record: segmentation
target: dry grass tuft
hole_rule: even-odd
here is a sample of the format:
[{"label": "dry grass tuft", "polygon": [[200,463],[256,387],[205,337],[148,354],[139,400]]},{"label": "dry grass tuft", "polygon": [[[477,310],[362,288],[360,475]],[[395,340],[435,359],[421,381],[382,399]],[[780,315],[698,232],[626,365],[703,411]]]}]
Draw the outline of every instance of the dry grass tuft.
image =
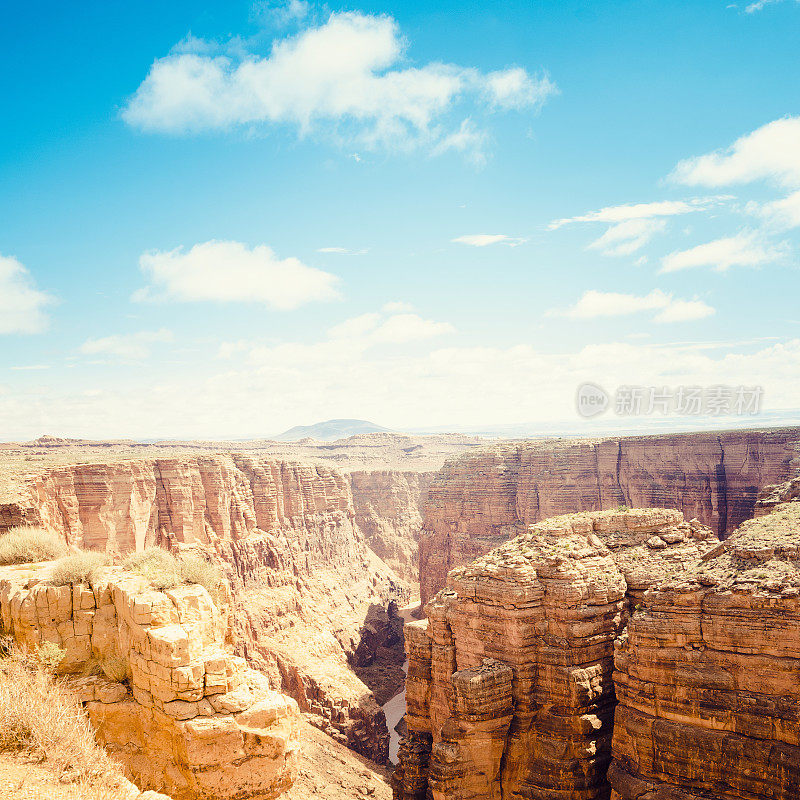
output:
[{"label": "dry grass tuft", "polygon": [[35,663],[36,659],[15,651],[10,657],[0,660],[0,750],[26,753],[44,763],[64,781],[79,784],[87,789],[87,795],[92,798],[115,798],[124,796],[126,782],[119,768],[96,743],[91,726],[78,699],[42,665]]},{"label": "dry grass tuft", "polygon": [[202,585],[210,592],[219,587],[223,579],[222,572],[217,566],[206,561],[201,556],[186,556],[180,562],[180,570],[182,579],[185,583]]},{"label": "dry grass tuft", "polygon": [[68,551],[67,543],[57,535],[42,528],[34,527],[14,527],[0,537],[0,565],[31,563],[52,560],[65,555]]},{"label": "dry grass tuft", "polygon": [[104,553],[97,551],[84,551],[61,559],[53,566],[49,582],[56,586],[86,582],[91,580],[91,575],[96,569],[109,563],[109,557]]},{"label": "dry grass tuft", "polygon": [[172,554],[159,547],[150,547],[138,553],[133,554],[127,558],[123,564],[125,569],[143,577],[156,589],[169,589],[174,588],[181,583],[180,570],[178,562]]},{"label": "dry grass tuft", "polygon": [[182,583],[199,584],[203,586],[210,592],[219,587],[223,579],[222,574],[218,567],[206,561],[199,555],[187,555],[179,559],[160,547],[149,547],[142,551],[129,556],[123,564],[124,568],[146,578],[155,589],[172,589]]}]

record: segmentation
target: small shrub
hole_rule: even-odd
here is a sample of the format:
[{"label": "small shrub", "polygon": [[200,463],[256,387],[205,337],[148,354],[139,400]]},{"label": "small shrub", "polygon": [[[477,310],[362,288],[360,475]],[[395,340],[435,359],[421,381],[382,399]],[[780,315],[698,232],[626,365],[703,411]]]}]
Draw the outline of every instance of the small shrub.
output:
[{"label": "small shrub", "polygon": [[46,641],[37,647],[31,654],[27,656],[27,660],[36,668],[40,669],[50,674],[54,674],[65,656],[66,651],[58,645],[50,641]]},{"label": "small shrub", "polygon": [[124,568],[145,578],[155,588],[160,590],[174,588],[181,583],[180,567],[176,558],[167,551],[159,547],[149,547],[142,551],[129,556],[123,564]]},{"label": "small shrub", "polygon": [[0,536],[0,565],[31,563],[56,559],[68,553],[67,543],[56,534],[37,527],[17,527],[11,529],[6,533]]},{"label": "small shrub", "polygon": [[103,673],[108,679],[117,682],[122,682],[129,678],[129,668],[127,660],[120,655],[116,654],[105,657],[99,664]]},{"label": "small shrub", "polygon": [[222,582],[222,575],[221,571],[217,566],[206,561],[201,556],[187,556],[180,561],[180,571],[182,579],[185,583],[202,585],[209,593],[217,588]]},{"label": "small shrub", "polygon": [[98,551],[84,551],[61,559],[53,566],[49,581],[52,585],[59,586],[90,581],[92,573],[98,568],[109,563],[109,559],[106,554]]},{"label": "small shrub", "polygon": [[617,506],[617,512],[626,512],[630,510],[630,508],[626,505],[622,504]]}]

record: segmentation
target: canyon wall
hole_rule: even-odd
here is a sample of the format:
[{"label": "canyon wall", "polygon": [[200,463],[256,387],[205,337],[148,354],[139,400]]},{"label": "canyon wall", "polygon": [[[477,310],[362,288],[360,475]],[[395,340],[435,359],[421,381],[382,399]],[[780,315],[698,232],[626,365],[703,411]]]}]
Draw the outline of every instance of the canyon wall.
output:
[{"label": "canyon wall", "polygon": [[67,684],[83,701],[99,742],[123,765],[126,773],[140,788],[167,792],[176,800],[272,800],[293,785],[298,767],[300,713],[296,701],[270,689],[266,677],[246,667],[244,659],[233,656],[226,644],[231,640],[229,596],[226,586],[214,591],[213,599],[203,586],[186,585],[163,591],[153,590],[145,579],[112,566],[98,569],[91,582],[60,586],[47,583],[52,563],[0,568],[0,632],[10,636],[25,650],[32,651],[49,641],[66,651],[58,669],[72,678]]},{"label": "canyon wall", "polygon": [[364,535],[370,548],[404,580],[410,584],[416,584],[419,580],[418,565],[418,540],[422,525],[422,506],[427,496],[427,490],[436,473],[387,470],[355,471],[349,474],[355,514],[355,523]]},{"label": "canyon wall", "polygon": [[613,800],[667,797],[676,800],[793,800],[800,796],[800,522],[800,501],[775,506],[772,513],[748,522],[696,566],[646,593],[617,644],[614,678],[618,702],[613,737],[614,761],[609,772]]},{"label": "canyon wall", "polygon": [[77,546],[125,554],[155,543],[174,550],[200,549],[221,566],[232,587],[238,652],[271,679],[272,685],[292,695],[323,729],[371,759],[385,764],[389,743],[383,714],[370,689],[352,670],[367,618],[393,601],[408,600],[408,587],[371,551],[356,524],[349,480],[332,468],[236,454],[152,459],[57,467],[29,476],[14,505],[18,516],[56,531]]},{"label": "canyon wall", "polygon": [[450,571],[448,585],[425,606],[427,620],[405,626],[409,667],[406,687],[408,735],[400,745],[400,765],[396,774],[396,797],[400,800],[561,800],[605,800],[611,792],[605,775],[610,761],[615,698],[612,677],[615,641],[644,592],[656,582],[683,572],[720,543],[711,530],[696,521],[685,522],[681,512],[663,509],[640,509],[566,515],[532,525],[526,532],[467,565]]},{"label": "canyon wall", "polygon": [[800,462],[800,428],[620,438],[591,442],[552,442],[511,444],[466,455],[446,463],[431,484],[423,508],[424,523],[419,545],[419,567],[422,599],[426,602],[445,585],[448,570],[467,563],[523,531],[531,523],[558,514],[623,506],[675,508],[709,526],[722,537],[752,515],[760,488],[786,480]]}]

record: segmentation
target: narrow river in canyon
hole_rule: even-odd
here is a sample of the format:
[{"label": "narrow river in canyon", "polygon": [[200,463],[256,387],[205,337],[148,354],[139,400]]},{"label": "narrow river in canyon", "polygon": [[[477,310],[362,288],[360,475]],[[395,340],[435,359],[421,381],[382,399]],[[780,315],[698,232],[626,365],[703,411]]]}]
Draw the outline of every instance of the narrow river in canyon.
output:
[{"label": "narrow river in canyon", "polygon": [[[406,694],[405,689],[382,705],[385,715],[390,738],[389,749],[389,759],[392,765],[398,764],[398,753],[401,736],[395,729],[405,714],[406,706]],[[416,619],[414,615],[420,608],[419,599],[397,611],[405,624]],[[408,675],[408,659],[406,659],[403,666],[404,673]]]}]

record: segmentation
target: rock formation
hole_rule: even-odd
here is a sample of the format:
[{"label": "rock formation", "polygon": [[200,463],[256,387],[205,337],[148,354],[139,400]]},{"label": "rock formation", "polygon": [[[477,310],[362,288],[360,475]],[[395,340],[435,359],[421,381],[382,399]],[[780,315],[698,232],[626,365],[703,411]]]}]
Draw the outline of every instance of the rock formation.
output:
[{"label": "rock formation", "polygon": [[89,583],[60,586],[48,585],[50,563],[0,568],[0,629],[28,650],[50,641],[66,650],[59,671],[76,676],[71,685],[83,700],[98,739],[140,788],[166,791],[175,800],[272,800],[291,786],[297,773],[299,711],[296,701],[269,688],[268,681],[225,647],[231,636],[229,596],[225,588],[216,591],[213,600],[204,587],[193,585],[162,591],[153,590],[144,578],[123,572],[119,567],[101,568]]},{"label": "rock formation", "polygon": [[354,471],[349,474],[354,506],[356,524],[365,537],[371,549],[404,580],[410,584],[418,583],[418,539],[422,526],[421,509],[434,472],[405,472],[386,470],[382,471]]},{"label": "rock formation", "polygon": [[433,800],[592,800],[609,796],[606,772],[610,760],[614,697],[612,678],[614,646],[632,607],[651,584],[684,570],[720,543],[710,530],[696,521],[684,522],[682,513],[658,508],[565,515],[530,526],[527,532],[450,574],[447,588],[438,593],[425,608],[427,620],[405,626],[409,668],[406,688],[408,737],[401,743],[396,795],[403,800],[424,800],[430,791]]},{"label": "rock formation", "polygon": [[760,488],[786,480],[800,462],[800,429],[785,429],[636,437],[588,442],[550,442],[513,444],[465,455],[445,465],[430,486],[423,510],[424,522],[420,545],[420,583],[424,603],[444,586],[448,570],[467,563],[518,534],[530,524],[553,515],[587,510],[612,509],[620,506],[678,508],[689,518],[697,518],[722,537],[752,515]]},{"label": "rock formation", "polygon": [[73,545],[125,554],[155,543],[173,549],[197,548],[221,565],[232,587],[238,652],[299,703],[302,710],[317,715],[319,725],[374,761],[386,762],[389,741],[383,714],[371,691],[355,674],[350,665],[361,643],[361,629],[374,607],[386,608],[392,599],[406,601],[408,587],[368,548],[355,522],[349,480],[329,467],[280,461],[238,454],[73,465],[54,468],[30,476],[16,504],[22,517],[62,534]]},{"label": "rock formation", "polygon": [[617,644],[614,679],[618,701],[613,738],[614,761],[609,772],[613,800],[639,800],[662,797],[677,800],[793,800],[800,796],[800,510],[800,501],[775,506],[771,514],[749,521],[697,565],[648,591]]}]

